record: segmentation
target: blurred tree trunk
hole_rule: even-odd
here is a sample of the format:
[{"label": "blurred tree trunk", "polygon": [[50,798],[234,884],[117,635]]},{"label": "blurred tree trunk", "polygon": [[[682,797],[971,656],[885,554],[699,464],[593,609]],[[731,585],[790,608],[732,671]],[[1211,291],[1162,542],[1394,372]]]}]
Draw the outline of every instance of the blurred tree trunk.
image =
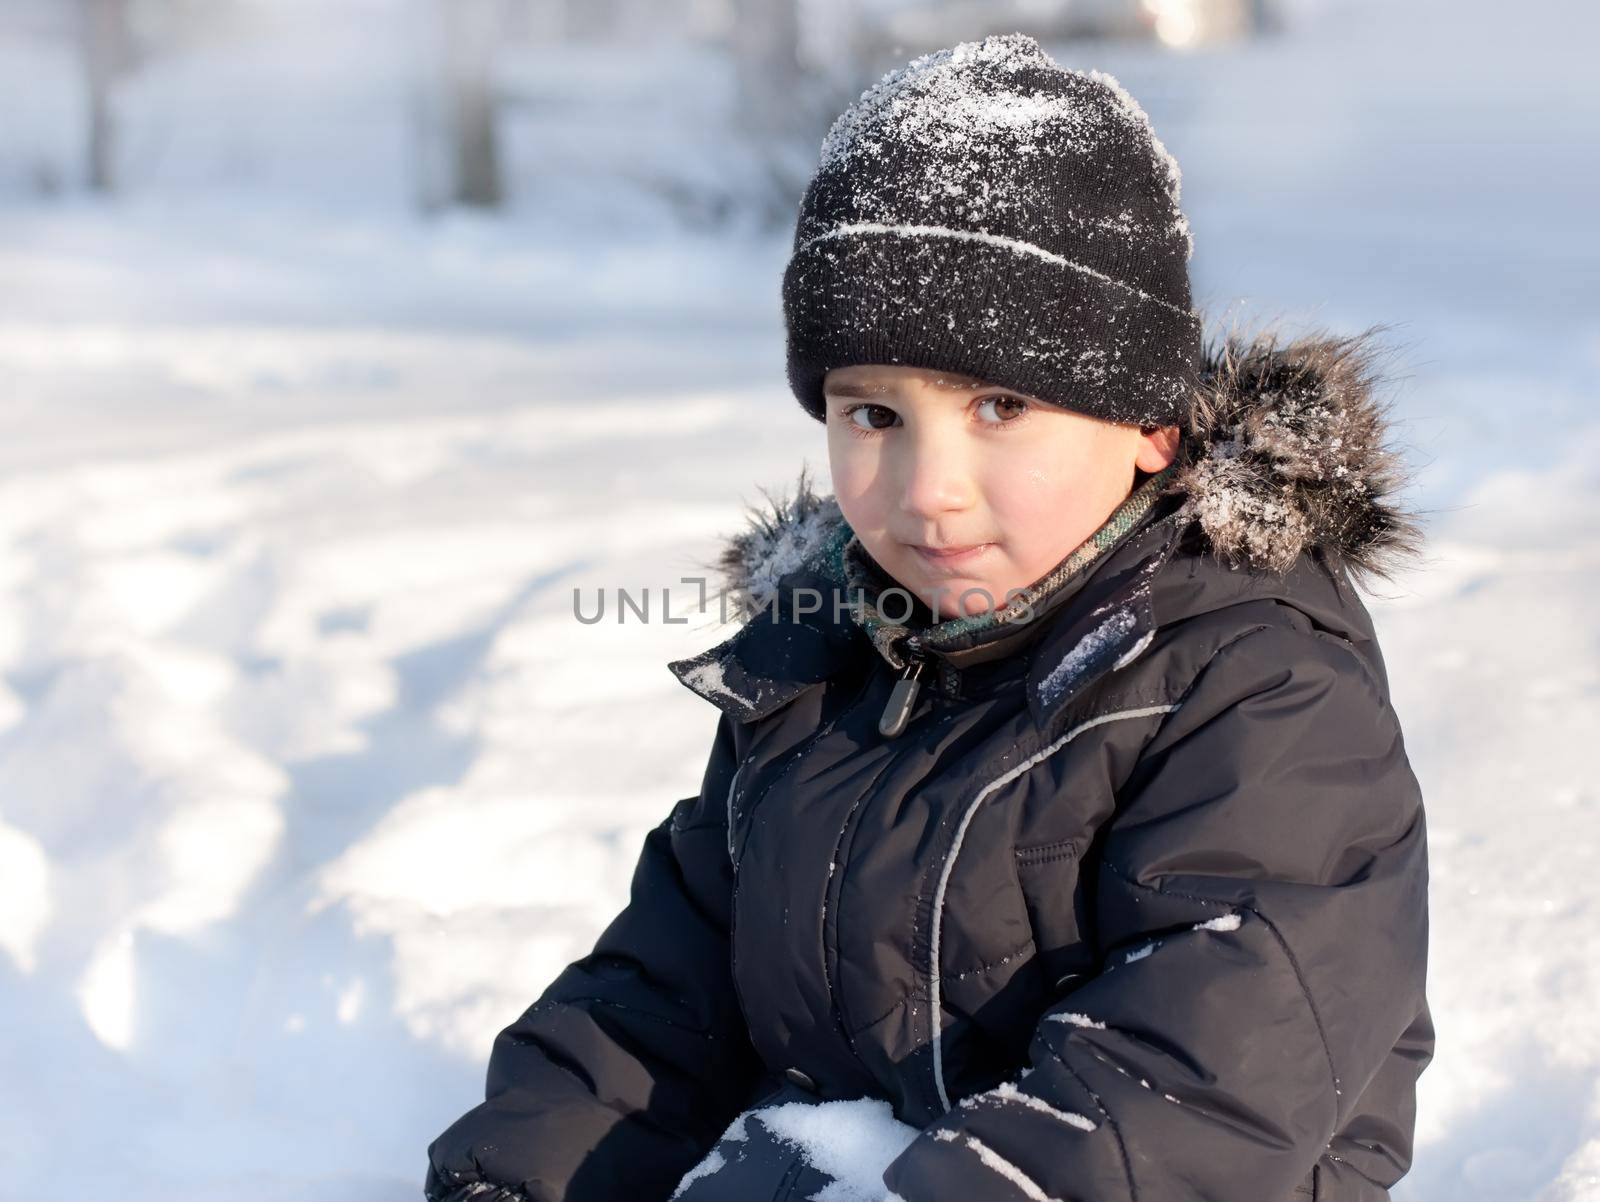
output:
[{"label": "blurred tree trunk", "polygon": [[445,126],[451,181],[451,199],[457,203],[481,207],[498,207],[504,198],[496,124],[493,61],[499,28],[499,0],[438,0],[444,35],[445,71]]},{"label": "blurred tree trunk", "polygon": [[565,0],[564,27],[567,37],[573,40],[597,40],[606,38],[615,33],[622,20],[622,9],[621,0]]},{"label": "blurred tree trunk", "polygon": [[81,0],[82,52],[88,98],[87,175],[89,186],[97,192],[110,192],[115,186],[115,128],[111,99],[116,79],[126,65],[129,50],[127,0]]},{"label": "blurred tree trunk", "polygon": [[1280,13],[1274,0],[1250,0],[1249,9],[1252,32],[1258,35],[1278,32],[1281,28]]},{"label": "blurred tree trunk", "polygon": [[750,132],[759,135],[779,135],[798,132],[804,110],[800,102],[801,70],[798,51],[800,36],[798,0],[734,0],[733,46],[740,97],[740,120]]}]

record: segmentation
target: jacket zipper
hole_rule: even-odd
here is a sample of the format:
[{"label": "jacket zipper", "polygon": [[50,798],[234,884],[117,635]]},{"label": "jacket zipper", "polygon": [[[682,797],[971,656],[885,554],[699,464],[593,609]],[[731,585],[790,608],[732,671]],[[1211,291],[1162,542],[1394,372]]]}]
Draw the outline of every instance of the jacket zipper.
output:
[{"label": "jacket zipper", "polygon": [[886,738],[896,737],[906,728],[921,688],[920,676],[925,663],[925,656],[918,637],[909,635],[903,644],[908,661],[899,679],[895,682],[879,722],[879,732]]},{"label": "jacket zipper", "polygon": [[[846,1045],[859,1064],[871,1075],[873,1070],[859,1050],[852,1030],[844,1012],[840,980],[840,960],[838,938],[831,942],[833,956],[831,965],[827,965],[827,995],[830,1009]],[[840,833],[839,842],[843,854],[838,864],[841,871],[849,858],[845,837],[849,836],[853,846],[854,831],[865,818],[868,805],[872,799],[868,794],[846,817],[846,825]],[[831,872],[826,894],[827,907],[834,913],[833,929],[837,931],[841,918],[843,871]],[[939,718],[928,733],[929,739],[936,741],[965,714],[967,708],[953,702]],[[830,946],[826,924],[822,932],[825,959]]]},{"label": "jacket zipper", "polygon": [[744,761],[741,757],[729,785],[726,801],[727,821],[727,847],[731,865],[733,861],[734,851],[733,833],[734,829],[734,804],[739,778],[744,766]]}]

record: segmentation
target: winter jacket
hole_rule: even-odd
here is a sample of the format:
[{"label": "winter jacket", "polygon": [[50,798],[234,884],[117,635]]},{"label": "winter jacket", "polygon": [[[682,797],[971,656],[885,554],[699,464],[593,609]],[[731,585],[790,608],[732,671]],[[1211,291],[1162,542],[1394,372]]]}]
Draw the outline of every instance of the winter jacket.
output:
[{"label": "winter jacket", "polygon": [[[1385,576],[1421,542],[1415,519],[1396,504],[1400,462],[1387,446],[1367,337],[1278,343],[1266,336],[1209,347],[1193,419],[1173,468],[1144,482],[1026,623],[978,624],[967,638],[919,641],[916,626],[867,630],[849,604],[855,541],[834,500],[801,486],[724,547],[728,584],[761,606],[730,638],[671,670],[722,711],[701,787],[646,837],[626,909],[493,1044],[485,1100],[431,1143],[426,1193],[434,1202],[648,1202],[667,1199],[735,1117],[784,1088],[820,1099],[880,1098],[919,1133],[889,1164],[882,1182],[904,1202],[1382,1202],[1411,1163],[1416,1081],[1434,1050],[1425,989],[1427,877],[1424,813],[1373,629],[1352,577]],[[797,1165],[775,1163],[770,1175],[719,1195],[702,1174],[688,1198],[765,1202],[793,1192]],[[881,730],[898,681],[922,681],[898,735]]]}]

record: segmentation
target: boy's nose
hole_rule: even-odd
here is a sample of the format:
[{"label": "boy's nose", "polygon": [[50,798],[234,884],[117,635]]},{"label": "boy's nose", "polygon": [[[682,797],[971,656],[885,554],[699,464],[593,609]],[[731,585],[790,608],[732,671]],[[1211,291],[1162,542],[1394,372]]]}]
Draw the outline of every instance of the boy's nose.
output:
[{"label": "boy's nose", "polygon": [[921,518],[929,518],[970,507],[974,500],[975,488],[971,475],[955,456],[922,453],[913,457],[902,470],[901,505],[906,512]]}]

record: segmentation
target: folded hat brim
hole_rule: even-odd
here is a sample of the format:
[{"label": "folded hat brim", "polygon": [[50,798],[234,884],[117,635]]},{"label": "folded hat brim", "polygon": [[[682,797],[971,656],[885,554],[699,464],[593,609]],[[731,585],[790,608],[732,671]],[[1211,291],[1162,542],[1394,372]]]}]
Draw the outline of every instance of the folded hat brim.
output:
[{"label": "folded hat brim", "polygon": [[826,419],[823,379],[833,368],[861,364],[895,364],[963,374],[1104,420],[1144,425],[1180,423],[1187,419],[1200,352],[1202,325],[1197,315],[1059,255],[1014,240],[934,227],[864,224],[838,229],[803,243],[790,258],[783,280],[788,380],[798,400],[818,420]]}]

